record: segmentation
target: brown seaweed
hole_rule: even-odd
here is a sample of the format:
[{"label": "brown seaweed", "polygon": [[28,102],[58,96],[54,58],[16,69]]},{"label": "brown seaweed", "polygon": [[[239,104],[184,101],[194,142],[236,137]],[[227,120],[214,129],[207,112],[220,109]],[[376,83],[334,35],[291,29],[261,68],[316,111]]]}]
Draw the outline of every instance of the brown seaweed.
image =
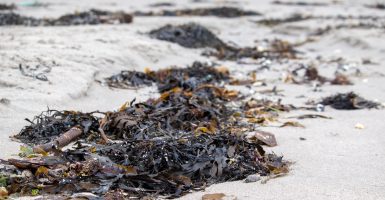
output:
[{"label": "brown seaweed", "polygon": [[[243,97],[236,91],[228,90],[219,84],[223,81],[228,81],[229,75],[227,70],[196,62],[188,68],[171,68],[154,71],[148,70],[140,76],[126,79],[126,84],[132,86],[147,85],[146,81],[138,82],[142,78],[157,85],[160,92],[160,97],[137,103],[133,101],[126,103],[117,111],[101,113],[97,112],[87,113],[49,110],[36,117],[14,138],[35,146],[35,148],[23,147],[23,159],[1,160],[0,174],[6,178],[5,189],[11,194],[17,193],[21,195],[36,194],[47,195],[58,194],[69,197],[82,192],[92,193],[101,198],[116,196],[127,198],[156,197],[162,196],[171,198],[180,196],[190,191],[203,189],[207,186],[216,183],[243,179],[252,174],[268,176],[287,172],[288,163],[279,156],[265,153],[261,144],[275,145],[276,142],[273,135],[269,133],[271,139],[266,140],[260,136],[267,133],[257,130],[253,123],[246,120],[261,117],[277,118],[278,112],[287,111],[287,107],[279,103],[253,99],[245,102],[239,107],[229,106],[228,103],[235,100],[241,101]],[[61,150],[62,144],[67,144],[75,139],[77,140],[72,149]],[[250,133],[259,137],[246,138]],[[125,71],[125,74],[136,74],[136,72]],[[103,134],[108,140],[103,139]],[[65,143],[60,142],[65,139]]]}]

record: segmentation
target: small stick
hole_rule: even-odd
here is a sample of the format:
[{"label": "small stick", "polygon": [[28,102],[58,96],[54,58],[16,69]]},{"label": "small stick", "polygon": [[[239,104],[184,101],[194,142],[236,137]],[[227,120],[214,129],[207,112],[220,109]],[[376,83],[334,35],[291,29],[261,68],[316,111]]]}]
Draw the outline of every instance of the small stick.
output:
[{"label": "small stick", "polygon": [[51,151],[59,149],[69,144],[74,141],[80,136],[82,135],[83,131],[81,127],[80,126],[77,126],[73,127],[69,130],[53,141],[50,142],[45,144],[38,145],[33,147],[33,151],[36,153],[50,152]]},{"label": "small stick", "polygon": [[105,143],[109,143],[110,141],[106,135],[103,129],[101,128],[99,128],[100,135],[105,142]]}]

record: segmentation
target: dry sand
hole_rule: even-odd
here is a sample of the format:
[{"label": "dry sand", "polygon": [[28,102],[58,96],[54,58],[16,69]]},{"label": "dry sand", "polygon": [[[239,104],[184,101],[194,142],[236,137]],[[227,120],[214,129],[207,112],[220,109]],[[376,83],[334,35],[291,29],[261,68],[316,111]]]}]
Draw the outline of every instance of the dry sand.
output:
[{"label": "dry sand", "polygon": [[[47,108],[88,111],[99,110],[103,111],[117,109],[123,102],[131,100],[136,97],[139,101],[157,95],[155,88],[132,90],[110,89],[94,82],[123,69],[143,70],[146,66],[155,69],[172,65],[184,66],[196,60],[209,61],[214,59],[201,56],[202,49],[187,49],[171,43],[151,39],[143,33],[168,23],[177,24],[188,22],[197,22],[206,26],[225,41],[234,43],[240,46],[253,45],[255,40],[279,38],[294,42],[303,41],[308,31],[326,22],[314,20],[285,24],[271,28],[252,23],[262,16],[222,19],[214,17],[135,17],[134,23],[126,25],[111,25],[64,27],[0,27],[0,97],[9,99],[11,104],[0,104],[0,158],[6,158],[18,153],[19,144],[10,140],[9,136],[16,133],[28,123],[23,118],[31,118]],[[323,114],[334,119],[309,119],[301,121],[307,128],[285,128],[267,127],[263,129],[275,133],[279,146],[269,149],[293,162],[290,172],[287,176],[271,180],[265,184],[257,183],[230,182],[214,185],[201,192],[194,192],[180,199],[200,199],[204,193],[222,192],[228,195],[233,195],[240,199],[313,199],[368,199],[385,199],[385,125],[384,120],[385,110],[337,111],[328,107]],[[354,91],[367,99],[385,102],[385,30],[375,29],[341,29],[317,38],[314,42],[308,43],[298,48],[303,54],[303,60],[295,61],[305,63],[319,55],[326,59],[342,57],[351,68],[347,72],[353,74],[357,68],[362,72],[362,76],[351,77],[355,85],[349,86],[323,86],[321,92],[314,92],[311,85],[296,85],[284,83],[279,79],[291,63],[273,63],[270,71],[262,71],[257,77],[267,81],[268,86],[252,88],[256,91],[270,89],[275,86],[283,90],[283,103],[290,103],[300,106],[310,99],[316,99],[338,92]],[[318,15],[333,15],[340,14],[385,16],[385,12],[362,7],[370,1],[325,1],[329,6],[308,7],[271,5],[269,1],[228,1],[214,0],[197,3],[181,0],[175,2],[175,8],[233,5],[258,11],[267,16],[284,16],[296,12],[301,12]],[[132,11],[150,9],[148,5],[157,1],[117,1],[87,0],[81,1],[47,0],[42,2],[52,3],[46,8],[23,7],[16,11],[20,14],[39,17],[57,16],[77,10],[81,11],[91,8]],[[45,82],[21,75],[18,67],[20,63],[32,65],[38,64],[53,68],[47,75],[49,81]],[[236,73],[242,73],[243,69],[257,69],[261,64],[242,64],[231,62],[222,62]],[[319,69],[322,74],[331,76],[336,68],[335,64],[323,64]],[[370,59],[377,64],[362,64],[362,59]],[[356,122],[364,125],[365,129],[355,129]],[[287,116],[294,116],[300,113],[291,112]],[[329,21],[325,23],[333,24],[337,22]],[[7,0],[2,2],[21,2]],[[300,137],[306,138],[303,142]]]}]

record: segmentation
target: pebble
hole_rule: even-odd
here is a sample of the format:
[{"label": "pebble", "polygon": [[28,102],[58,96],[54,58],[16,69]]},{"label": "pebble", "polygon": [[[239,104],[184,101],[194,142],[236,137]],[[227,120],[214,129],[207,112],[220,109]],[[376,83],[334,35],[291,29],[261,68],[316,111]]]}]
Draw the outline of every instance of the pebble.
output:
[{"label": "pebble", "polygon": [[249,175],[245,180],[246,183],[256,182],[260,180],[262,178],[258,175],[252,174],[254,175]]}]

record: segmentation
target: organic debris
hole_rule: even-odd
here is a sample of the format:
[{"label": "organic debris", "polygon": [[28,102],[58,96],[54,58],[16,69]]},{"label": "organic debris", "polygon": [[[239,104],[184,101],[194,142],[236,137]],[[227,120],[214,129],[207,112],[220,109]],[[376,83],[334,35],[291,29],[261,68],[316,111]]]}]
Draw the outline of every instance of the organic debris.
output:
[{"label": "organic debris", "polygon": [[243,58],[252,58],[256,59],[264,57],[273,59],[284,58],[296,58],[296,54],[298,53],[290,43],[280,40],[273,40],[267,49],[261,49],[257,47],[248,47],[240,48],[229,45],[222,41],[209,30],[201,25],[190,23],[177,26],[167,25],[158,29],[154,30],[149,33],[151,37],[161,40],[172,42],[188,48],[202,48],[207,47],[215,49],[217,51],[204,53],[204,55],[210,56],[214,56],[222,60],[237,60]]},{"label": "organic debris", "polygon": [[202,200],[236,200],[237,198],[235,196],[231,195],[226,195],[223,193],[214,193],[210,194],[206,194],[202,196]]},{"label": "organic debris", "polygon": [[151,7],[171,7],[175,6],[175,4],[170,2],[158,2],[160,3],[155,3],[148,5]]},{"label": "organic debris", "polygon": [[32,120],[25,119],[32,124],[25,127],[21,130],[19,134],[15,135],[14,138],[18,139],[22,142],[28,144],[44,144],[53,141],[63,133],[67,132],[73,127],[79,125],[83,128],[83,132],[87,134],[94,132],[98,132],[99,123],[98,122],[98,118],[94,115],[98,112],[90,113],[83,113],[75,111],[65,111],[50,110],[43,112]]},{"label": "organic debris", "polygon": [[327,20],[333,21],[333,25],[327,25],[323,27],[318,28],[310,33],[309,36],[320,36],[329,32],[333,30],[362,28],[365,29],[383,29],[385,26],[385,22],[384,17],[380,16],[364,15],[360,15],[356,16],[352,15],[335,15],[317,16],[308,14],[298,13],[294,13],[286,17],[280,18],[267,18],[255,21],[255,23],[267,26],[275,26],[287,23],[299,22],[307,20],[316,20],[329,21]]},{"label": "organic debris", "polygon": [[12,10],[16,9],[16,6],[13,4],[6,4],[0,3],[0,10]]},{"label": "organic debris", "polygon": [[228,45],[223,42],[209,30],[203,26],[193,23],[188,23],[190,24],[185,24],[177,26],[167,25],[158,29],[154,30],[150,32],[150,36],[157,39],[171,42],[176,43],[184,47],[191,48],[198,48],[209,47],[217,49],[217,48],[221,48]]},{"label": "organic debris", "polygon": [[122,12],[113,12],[91,9],[90,11],[82,12],[71,14],[64,15],[56,19],[42,18],[41,19],[30,17],[25,17],[15,13],[0,13],[0,26],[9,25],[39,26],[61,26],[80,25],[84,25],[88,24],[89,25],[103,24],[132,23],[132,15]]},{"label": "organic debris", "polygon": [[305,128],[305,126],[298,122],[293,121],[289,121],[284,123],[279,127],[288,127],[286,126],[296,127]]},{"label": "organic debris", "polygon": [[0,104],[7,105],[9,105],[11,102],[9,99],[5,98],[0,98]]},{"label": "organic debris", "polygon": [[366,5],[366,7],[371,8],[383,10],[385,9],[385,3],[375,3],[377,4],[370,5]]},{"label": "organic debris", "polygon": [[274,135],[271,133],[263,131],[258,130],[258,131],[253,132],[248,134],[247,137],[248,140],[252,142],[252,141],[257,142],[261,142],[259,143],[264,144],[271,147],[276,146],[277,146],[277,142]]},{"label": "organic debris", "polygon": [[329,4],[318,2],[310,2],[300,1],[296,2],[282,1],[273,1],[272,4],[280,5],[291,6],[326,6]]},{"label": "organic debris", "polygon": [[341,93],[324,98],[320,103],[321,104],[325,105],[329,105],[334,108],[337,109],[345,110],[362,109],[366,108],[370,109],[375,108],[380,108],[381,106],[378,102],[369,101],[363,98],[352,92],[348,92],[350,93]]},{"label": "organic debris", "polygon": [[303,115],[292,117],[288,117],[291,118],[303,119],[307,119],[312,118],[310,119],[316,118],[331,119],[333,118],[327,116],[316,114],[305,114]]},{"label": "organic debris", "polygon": [[[329,83],[333,85],[351,85],[352,83],[348,78],[348,77],[342,74],[336,73],[335,77],[333,79],[327,78],[323,76],[320,75],[317,68],[313,66],[306,66],[301,64],[301,66],[289,72],[289,73],[285,78],[284,82],[289,83],[301,84],[306,83],[311,83],[316,82],[322,85],[322,84]],[[303,75],[299,75],[301,71],[303,71]]]},{"label": "organic debris", "polygon": [[285,18],[275,18],[263,19],[256,21],[256,23],[268,26],[274,26],[286,23],[297,22],[306,20],[311,19],[314,17],[310,15],[307,15],[299,13],[295,13]]},{"label": "organic debris", "polygon": [[[7,168],[0,168],[0,174],[6,177],[8,194],[32,195],[42,195],[57,194],[70,196],[91,193],[103,198],[118,197],[127,198],[166,197],[171,198],[180,196],[192,190],[200,190],[214,183],[243,179],[252,174],[267,176],[286,173],[288,163],[279,156],[265,153],[261,144],[276,145],[274,135],[256,129],[253,122],[248,122],[249,118],[268,117],[272,120],[288,108],[278,103],[253,99],[244,101],[242,96],[236,91],[229,90],[221,86],[221,82],[230,80],[229,71],[222,67],[214,67],[197,62],[187,68],[171,68],[155,71],[148,70],[140,76],[129,76],[124,82],[123,86],[134,86],[147,85],[146,81],[137,81],[142,78],[157,85],[161,93],[160,97],[137,103],[133,101],[124,104],[118,111],[102,113],[98,112],[88,113],[49,110],[29,121],[30,125],[25,127],[15,138],[35,147],[23,147],[21,155],[24,159],[9,159],[0,163]],[[234,107],[228,104],[236,100],[243,105]],[[74,142],[73,148],[61,150],[66,146]],[[118,82],[114,82],[112,86],[119,87]],[[248,137],[248,133],[253,133],[253,137]],[[134,72],[125,71],[126,75]]]},{"label": "organic debris", "polygon": [[230,81],[229,71],[225,68],[214,68],[213,65],[208,65],[207,63],[195,62],[189,67],[185,68],[179,68],[173,67],[161,70],[156,71],[146,70],[146,72],[122,71],[118,74],[104,79],[108,86],[115,88],[129,88],[141,86],[145,85],[149,86],[153,83],[157,83],[159,91],[163,92],[177,87],[185,89],[194,89],[203,84],[211,84],[217,82],[226,81]]},{"label": "organic debris", "polygon": [[239,8],[233,7],[218,7],[216,8],[199,8],[193,9],[171,10],[164,10],[157,12],[140,12],[138,11],[133,14],[136,16],[213,16],[227,18],[231,18],[245,16],[254,16],[261,15],[260,13],[253,11],[245,11]]}]

